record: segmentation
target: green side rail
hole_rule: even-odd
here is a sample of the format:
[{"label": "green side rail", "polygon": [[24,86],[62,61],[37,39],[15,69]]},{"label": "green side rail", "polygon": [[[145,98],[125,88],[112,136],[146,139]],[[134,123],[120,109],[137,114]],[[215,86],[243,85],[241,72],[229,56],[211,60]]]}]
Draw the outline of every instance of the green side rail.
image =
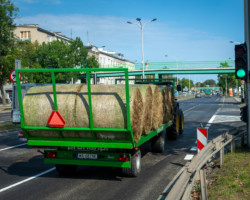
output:
[{"label": "green side rail", "polygon": [[[86,73],[87,77],[88,98],[89,102],[89,119],[90,123],[89,127],[72,127],[54,128],[48,127],[26,126],[24,116],[22,96],[21,89],[21,85],[19,76],[16,76],[16,82],[18,94],[19,107],[20,111],[20,115],[21,127],[28,141],[28,145],[43,146],[52,146],[65,147],[69,146],[76,147],[87,147],[106,148],[110,148],[131,149],[139,146],[147,141],[171,125],[173,121],[170,121],[166,124],[161,125],[157,130],[150,132],[147,136],[142,136],[140,140],[136,144],[134,140],[130,118],[129,92],[129,88],[128,69],[115,68],[111,69],[107,69],[103,68],[101,69],[85,68],[77,69],[65,68],[60,69],[16,69],[16,74],[21,73],[51,73],[52,83],[54,102],[54,110],[58,111],[57,99],[56,88],[56,78],[55,73],[72,72]],[[91,72],[97,72],[100,71],[120,71],[124,72],[125,78],[126,106],[126,113],[127,127],[123,129],[111,128],[95,128],[93,125],[92,100],[91,93]],[[111,132],[127,132],[130,140],[121,140],[101,139],[97,139],[95,133],[96,131]],[[83,138],[66,138],[62,136],[62,131],[90,131],[93,137],[89,139]],[[58,137],[32,137],[28,135],[28,130],[44,130],[55,131],[58,133]]]}]

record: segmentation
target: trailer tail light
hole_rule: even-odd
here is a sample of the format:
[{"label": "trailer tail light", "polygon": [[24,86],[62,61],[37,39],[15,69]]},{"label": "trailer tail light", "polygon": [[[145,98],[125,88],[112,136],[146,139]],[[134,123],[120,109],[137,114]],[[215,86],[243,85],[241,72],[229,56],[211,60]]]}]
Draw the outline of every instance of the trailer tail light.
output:
[{"label": "trailer tail light", "polygon": [[27,139],[24,134],[24,132],[20,131],[17,133],[17,136],[20,142],[21,141],[27,141]]},{"label": "trailer tail light", "polygon": [[45,151],[45,158],[56,158],[56,152],[51,152],[47,151],[46,153]]},{"label": "trailer tail light", "polygon": [[119,155],[119,161],[124,162],[126,162],[130,160],[128,155]]}]

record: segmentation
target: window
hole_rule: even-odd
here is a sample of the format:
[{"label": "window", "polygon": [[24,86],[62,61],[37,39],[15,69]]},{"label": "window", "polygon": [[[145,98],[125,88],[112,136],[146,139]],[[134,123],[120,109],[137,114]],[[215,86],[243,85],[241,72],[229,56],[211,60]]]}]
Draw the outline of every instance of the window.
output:
[{"label": "window", "polygon": [[31,40],[31,32],[29,31],[21,31],[20,34],[20,39],[23,40]]}]

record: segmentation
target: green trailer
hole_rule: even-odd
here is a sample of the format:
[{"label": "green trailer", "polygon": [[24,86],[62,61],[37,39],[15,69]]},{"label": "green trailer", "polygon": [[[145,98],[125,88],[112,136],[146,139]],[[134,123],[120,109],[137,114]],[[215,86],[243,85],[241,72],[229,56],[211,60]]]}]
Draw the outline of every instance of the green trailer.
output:
[{"label": "green trailer", "polygon": [[[24,117],[21,87],[19,76],[16,77],[16,83],[17,87],[20,112],[21,127],[25,137],[26,137],[29,145],[45,149],[43,153],[45,163],[51,163],[56,165],[56,168],[59,173],[64,174],[71,173],[75,171],[78,165],[93,166],[118,167],[122,169],[125,176],[136,176],[140,173],[141,167],[141,155],[140,146],[150,140],[152,151],[160,153],[164,151],[165,147],[166,131],[168,136],[169,137],[175,139],[183,132],[184,122],[184,118],[183,113],[176,101],[175,104],[174,115],[168,123],[162,125],[156,130],[152,131],[146,135],[142,135],[139,141],[135,142],[133,135],[130,119],[130,110],[128,69],[115,68],[111,69],[92,69],[86,68],[84,69],[16,69],[16,73],[50,73],[52,81],[53,95],[54,111],[58,111],[56,84],[55,73],[62,73],[72,72],[77,73],[85,73],[87,78],[89,117],[89,127],[52,127],[48,126],[42,127],[27,126]],[[126,117],[127,129],[105,128],[95,128],[93,125],[92,104],[91,83],[92,72],[98,72],[100,71],[120,71],[124,72],[125,82],[124,92],[126,93]],[[122,139],[118,140],[106,139],[97,139],[95,133],[97,131],[122,133],[126,133],[129,136],[127,140]],[[93,138],[71,138],[63,136],[62,131],[89,131]],[[33,136],[28,133],[30,130],[54,132],[58,133],[58,137],[37,137]]]}]

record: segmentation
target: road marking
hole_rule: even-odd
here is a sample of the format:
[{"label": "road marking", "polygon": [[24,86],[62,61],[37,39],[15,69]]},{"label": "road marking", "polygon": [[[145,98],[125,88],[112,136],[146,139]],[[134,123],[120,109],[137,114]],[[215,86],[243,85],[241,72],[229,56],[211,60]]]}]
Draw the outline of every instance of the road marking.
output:
[{"label": "road marking", "polygon": [[240,116],[226,115],[215,115],[212,117],[214,117],[211,123],[217,123],[230,122],[234,122],[241,121]]},{"label": "road marking", "polygon": [[195,106],[194,106],[191,108],[187,110],[183,111],[183,113],[184,113],[198,106],[199,106],[199,104]]},{"label": "road marking", "polygon": [[0,189],[0,193],[12,188],[19,185],[29,181],[36,178],[48,173],[56,169],[55,168],[55,167],[52,168],[36,175],[31,177],[24,180],[11,185],[4,188]]},{"label": "road marking", "polygon": [[184,159],[185,160],[193,160],[191,159],[195,156],[192,154],[187,154]]},{"label": "road marking", "polygon": [[213,115],[209,121],[210,122],[207,122],[211,124],[214,120],[216,116],[217,115]]},{"label": "road marking", "polygon": [[189,150],[192,151],[197,151],[197,147],[195,146],[194,146]]},{"label": "road marking", "polygon": [[21,146],[27,145],[27,143],[22,143],[24,144],[21,144],[9,147],[1,149],[0,150],[1,151],[2,151],[15,148]]}]

